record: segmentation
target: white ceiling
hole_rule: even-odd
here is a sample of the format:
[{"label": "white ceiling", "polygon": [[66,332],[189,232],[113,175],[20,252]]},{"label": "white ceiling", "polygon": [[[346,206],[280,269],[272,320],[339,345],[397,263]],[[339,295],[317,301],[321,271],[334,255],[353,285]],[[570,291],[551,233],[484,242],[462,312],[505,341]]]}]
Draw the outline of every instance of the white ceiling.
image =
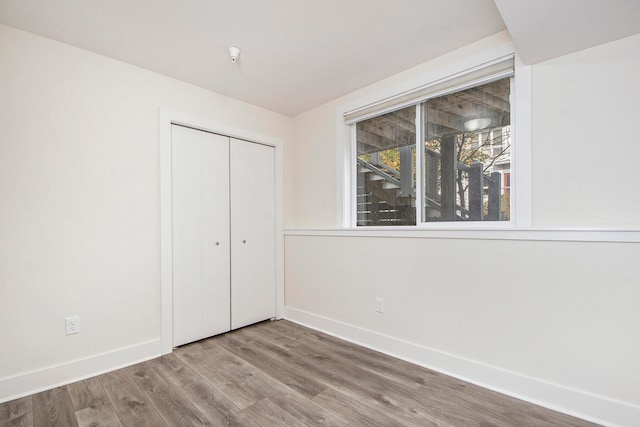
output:
[{"label": "white ceiling", "polygon": [[[531,63],[640,32],[640,0],[494,0],[428,0],[232,0],[0,0],[0,23],[15,27],[129,63],[287,115],[292,116],[457,48],[505,29],[504,19],[525,62]],[[239,64],[232,65],[227,50],[232,44],[241,48]]]}]

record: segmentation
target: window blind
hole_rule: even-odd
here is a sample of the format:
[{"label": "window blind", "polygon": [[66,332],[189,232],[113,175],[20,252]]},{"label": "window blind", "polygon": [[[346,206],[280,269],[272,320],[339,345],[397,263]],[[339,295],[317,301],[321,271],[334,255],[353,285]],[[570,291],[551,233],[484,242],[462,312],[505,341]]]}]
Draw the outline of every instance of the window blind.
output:
[{"label": "window blind", "polygon": [[398,94],[344,113],[344,124],[351,124],[409,106],[431,98],[493,81],[513,75],[514,71],[514,57],[510,55],[484,64],[427,84]]}]

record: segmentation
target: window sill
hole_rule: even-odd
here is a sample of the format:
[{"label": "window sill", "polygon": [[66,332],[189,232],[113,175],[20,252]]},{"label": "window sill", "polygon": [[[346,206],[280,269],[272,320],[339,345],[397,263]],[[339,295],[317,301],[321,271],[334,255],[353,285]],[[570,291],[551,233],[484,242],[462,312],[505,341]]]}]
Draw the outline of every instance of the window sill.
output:
[{"label": "window sill", "polygon": [[622,229],[614,228],[595,228],[583,229],[561,228],[535,228],[519,229],[509,228],[455,229],[451,228],[425,229],[421,228],[396,226],[392,227],[343,228],[335,229],[284,229],[284,236],[306,236],[400,238],[445,239],[501,240],[532,241],[600,242],[640,243],[640,227]]}]

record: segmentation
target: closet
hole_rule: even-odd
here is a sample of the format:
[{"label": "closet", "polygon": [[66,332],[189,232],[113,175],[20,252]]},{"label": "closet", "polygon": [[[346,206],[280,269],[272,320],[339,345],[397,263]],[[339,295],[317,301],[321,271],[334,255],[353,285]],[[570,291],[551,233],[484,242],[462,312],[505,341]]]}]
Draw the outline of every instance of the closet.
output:
[{"label": "closet", "polygon": [[173,283],[173,347],[275,317],[275,167],[273,147],[241,140],[177,125],[172,125],[171,138],[172,231]]}]

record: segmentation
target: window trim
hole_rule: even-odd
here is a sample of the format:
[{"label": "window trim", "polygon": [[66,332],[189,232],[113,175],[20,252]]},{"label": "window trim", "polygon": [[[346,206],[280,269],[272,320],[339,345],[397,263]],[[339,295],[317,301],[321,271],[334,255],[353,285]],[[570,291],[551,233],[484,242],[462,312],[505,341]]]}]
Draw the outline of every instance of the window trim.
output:
[{"label": "window trim", "polygon": [[[336,120],[338,129],[342,128],[345,132],[338,132],[337,163],[345,168],[338,172],[338,223],[345,229],[430,230],[468,230],[472,229],[497,230],[531,228],[531,67],[524,65],[516,53],[510,50],[500,55],[485,57],[483,61],[475,61],[475,65],[468,60],[463,60],[454,65],[453,70],[441,70],[423,75],[420,80],[411,84],[396,85],[387,90],[337,108]],[[375,115],[369,108],[374,105],[384,105],[409,93],[418,93],[423,88],[464,75],[466,71],[479,69],[479,64],[496,64],[508,57],[513,57],[513,66],[511,92],[511,123],[514,141],[511,156],[511,213],[509,221],[430,222],[421,222],[421,207],[416,206],[417,224],[413,226],[357,226],[355,202],[356,169],[352,163],[355,158],[355,128],[354,121],[344,122],[347,115],[359,111],[366,111],[367,115],[357,116],[361,120],[388,112],[380,109]],[[496,78],[488,78],[483,81],[476,79],[469,83],[468,87],[490,82]],[[441,93],[463,90],[465,85],[461,84]],[[416,172],[422,174],[422,165],[416,165]],[[397,103],[390,110],[401,108],[402,103]],[[418,179],[416,191],[420,191],[421,181]],[[418,103],[417,99],[407,105],[405,101],[404,107]],[[421,129],[417,121],[417,132]],[[416,120],[420,119],[416,113]]]}]

